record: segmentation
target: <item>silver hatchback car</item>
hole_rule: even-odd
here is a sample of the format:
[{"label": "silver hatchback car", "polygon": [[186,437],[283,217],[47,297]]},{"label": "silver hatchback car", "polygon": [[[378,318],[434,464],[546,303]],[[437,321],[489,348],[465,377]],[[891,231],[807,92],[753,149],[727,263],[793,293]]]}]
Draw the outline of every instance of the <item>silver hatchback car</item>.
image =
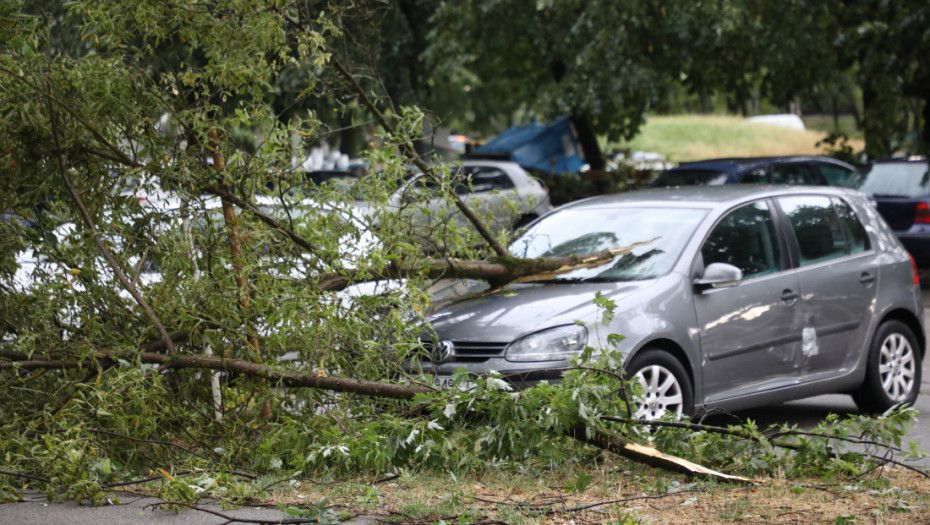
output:
[{"label": "silver hatchback car", "polygon": [[[564,206],[535,221],[509,248],[513,255],[528,258],[582,254],[633,246],[608,263],[507,286],[447,304],[430,315],[431,329],[422,337],[432,359],[422,367],[436,376],[437,386],[448,386],[451,374],[462,367],[477,375],[497,370],[519,388],[543,380],[557,380],[568,358],[588,346],[606,350],[610,333],[625,336],[617,348],[623,353],[626,373],[641,383],[645,396],[638,401],[639,417],[655,419],[666,414],[695,415],[715,409],[733,410],[826,393],[851,393],[861,410],[872,412],[917,399],[925,341],[919,283],[913,261],[863,194],[843,188],[732,186],[653,189],[588,199]],[[598,293],[616,303],[615,315],[606,327],[593,300]]]}]

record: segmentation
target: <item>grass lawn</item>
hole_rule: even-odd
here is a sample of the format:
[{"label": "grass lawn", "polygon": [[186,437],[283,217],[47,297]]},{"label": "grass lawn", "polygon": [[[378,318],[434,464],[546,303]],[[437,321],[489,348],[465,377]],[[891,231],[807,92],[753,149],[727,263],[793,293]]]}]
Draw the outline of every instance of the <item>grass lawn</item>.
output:
[{"label": "grass lawn", "polygon": [[[804,131],[766,124],[749,122],[738,116],[682,115],[678,116],[650,116],[639,135],[629,142],[608,145],[605,152],[617,147],[626,149],[662,153],[668,160],[676,162],[723,157],[751,157],[777,155],[821,154],[824,150],[816,145],[827,133],[809,129]],[[864,146],[861,140],[850,140],[851,146],[860,151]]]},{"label": "grass lawn", "polygon": [[329,508],[353,518],[366,517],[368,523],[494,525],[601,524],[641,525],[686,523],[712,525],[735,523],[822,524],[866,524],[905,525],[930,522],[928,501],[929,479],[904,469],[879,469],[852,480],[765,478],[754,484],[727,485],[659,471],[623,460],[604,459],[587,464],[528,465],[524,473],[489,471],[483,475],[468,479],[426,474],[406,475],[375,482],[371,480],[328,480],[303,483],[296,487],[283,485],[268,495],[265,504],[304,507],[313,502],[326,501]]}]

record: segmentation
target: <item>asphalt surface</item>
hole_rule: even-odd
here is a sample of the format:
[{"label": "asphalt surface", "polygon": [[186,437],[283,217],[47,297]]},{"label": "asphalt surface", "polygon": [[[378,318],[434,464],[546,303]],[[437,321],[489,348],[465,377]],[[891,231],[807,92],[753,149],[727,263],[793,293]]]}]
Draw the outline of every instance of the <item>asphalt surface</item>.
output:
[{"label": "asphalt surface", "polygon": [[[160,500],[149,498],[141,498],[137,495],[127,494],[119,494],[113,495],[121,500],[120,504],[94,507],[77,505],[71,502],[48,503],[41,494],[32,493],[26,495],[32,501],[0,505],[0,525],[48,525],[53,524],[86,525],[148,524],[163,525],[214,525],[237,522],[229,520],[229,516],[242,520],[256,520],[251,522],[282,520],[290,517],[277,509],[246,507],[229,510],[216,505],[203,505],[204,511],[182,510],[177,513],[151,507]],[[209,513],[215,512],[221,515]]]},{"label": "asphalt surface", "polygon": [[[276,508],[244,507],[234,509],[223,509],[217,505],[201,505],[203,511],[185,510],[176,513],[151,507],[159,500],[128,494],[113,494],[122,501],[117,505],[96,507],[80,506],[71,502],[49,503],[39,493],[26,493],[30,501],[0,505],[0,525],[39,525],[56,524],[81,525],[142,524],[169,525],[214,525],[232,523],[267,523],[290,518]],[[761,428],[780,423],[796,424],[809,430],[829,414],[854,414],[858,411],[849,395],[831,394],[735,413],[738,418],[755,420]],[[917,423],[906,436],[905,442],[915,441],[930,453],[930,357],[923,360],[921,391],[915,406],[921,413]],[[923,289],[925,323],[930,334],[930,288]],[[923,468],[930,468],[930,458],[924,458],[907,464]],[[355,525],[366,525],[376,523],[374,519],[362,517],[349,522]]]}]

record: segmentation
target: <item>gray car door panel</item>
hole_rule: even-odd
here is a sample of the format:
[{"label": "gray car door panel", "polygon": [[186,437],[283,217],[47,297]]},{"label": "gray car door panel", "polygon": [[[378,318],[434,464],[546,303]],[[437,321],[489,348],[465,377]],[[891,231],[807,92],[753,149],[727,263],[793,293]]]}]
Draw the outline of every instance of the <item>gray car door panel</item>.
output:
[{"label": "gray car door panel", "polygon": [[797,272],[800,283],[804,316],[804,336],[798,366],[803,381],[812,381],[848,374],[855,366],[861,354],[868,331],[867,320],[873,317],[875,306],[878,274],[880,265],[877,254],[871,249],[867,234],[856,216],[845,202],[825,196],[802,196],[778,198],[779,207],[784,212],[796,243],[793,249],[800,267]]},{"label": "gray car door panel", "polygon": [[741,283],[737,287],[708,291],[694,297],[703,355],[703,396],[706,403],[780,386],[796,383],[795,364],[801,348],[803,314],[798,297],[799,281],[792,271]]},{"label": "gray car door panel", "polygon": [[796,364],[801,347],[803,319],[800,297],[800,283],[795,271],[785,271],[787,260],[777,232],[775,214],[767,201],[758,201],[730,211],[717,222],[702,244],[699,264],[706,265],[716,262],[730,263],[743,271],[743,281],[734,287],[708,290],[695,295],[694,300],[702,353],[703,387],[699,395],[706,403],[792,384],[797,381]]},{"label": "gray car door panel", "polygon": [[[867,322],[872,317],[875,306],[875,292],[877,288],[874,277],[878,271],[873,256],[870,255],[848,258],[803,269],[798,273],[803,297],[804,325],[807,332],[800,356],[799,370],[803,380],[816,380],[826,377],[848,373],[855,365],[860,355],[869,328]],[[828,272],[822,265],[830,264]]]}]

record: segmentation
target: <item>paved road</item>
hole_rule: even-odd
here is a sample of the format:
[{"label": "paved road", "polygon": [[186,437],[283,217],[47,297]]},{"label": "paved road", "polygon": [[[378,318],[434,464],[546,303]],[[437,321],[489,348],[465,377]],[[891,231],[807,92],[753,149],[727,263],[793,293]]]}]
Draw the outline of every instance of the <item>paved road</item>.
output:
[{"label": "paved road", "polygon": [[[117,505],[95,507],[79,506],[71,502],[55,503],[47,503],[42,495],[33,493],[26,496],[32,501],[9,504],[0,504],[0,524],[33,525],[61,524],[76,525],[112,525],[135,524],[174,525],[215,525],[229,523],[228,519],[217,515],[189,510],[183,510],[177,513],[161,510],[154,510],[148,506],[159,501],[128,494],[120,495],[121,504]],[[215,504],[204,508],[242,520],[281,520],[289,517],[277,509],[254,508],[248,507],[229,510],[224,510]]]}]

